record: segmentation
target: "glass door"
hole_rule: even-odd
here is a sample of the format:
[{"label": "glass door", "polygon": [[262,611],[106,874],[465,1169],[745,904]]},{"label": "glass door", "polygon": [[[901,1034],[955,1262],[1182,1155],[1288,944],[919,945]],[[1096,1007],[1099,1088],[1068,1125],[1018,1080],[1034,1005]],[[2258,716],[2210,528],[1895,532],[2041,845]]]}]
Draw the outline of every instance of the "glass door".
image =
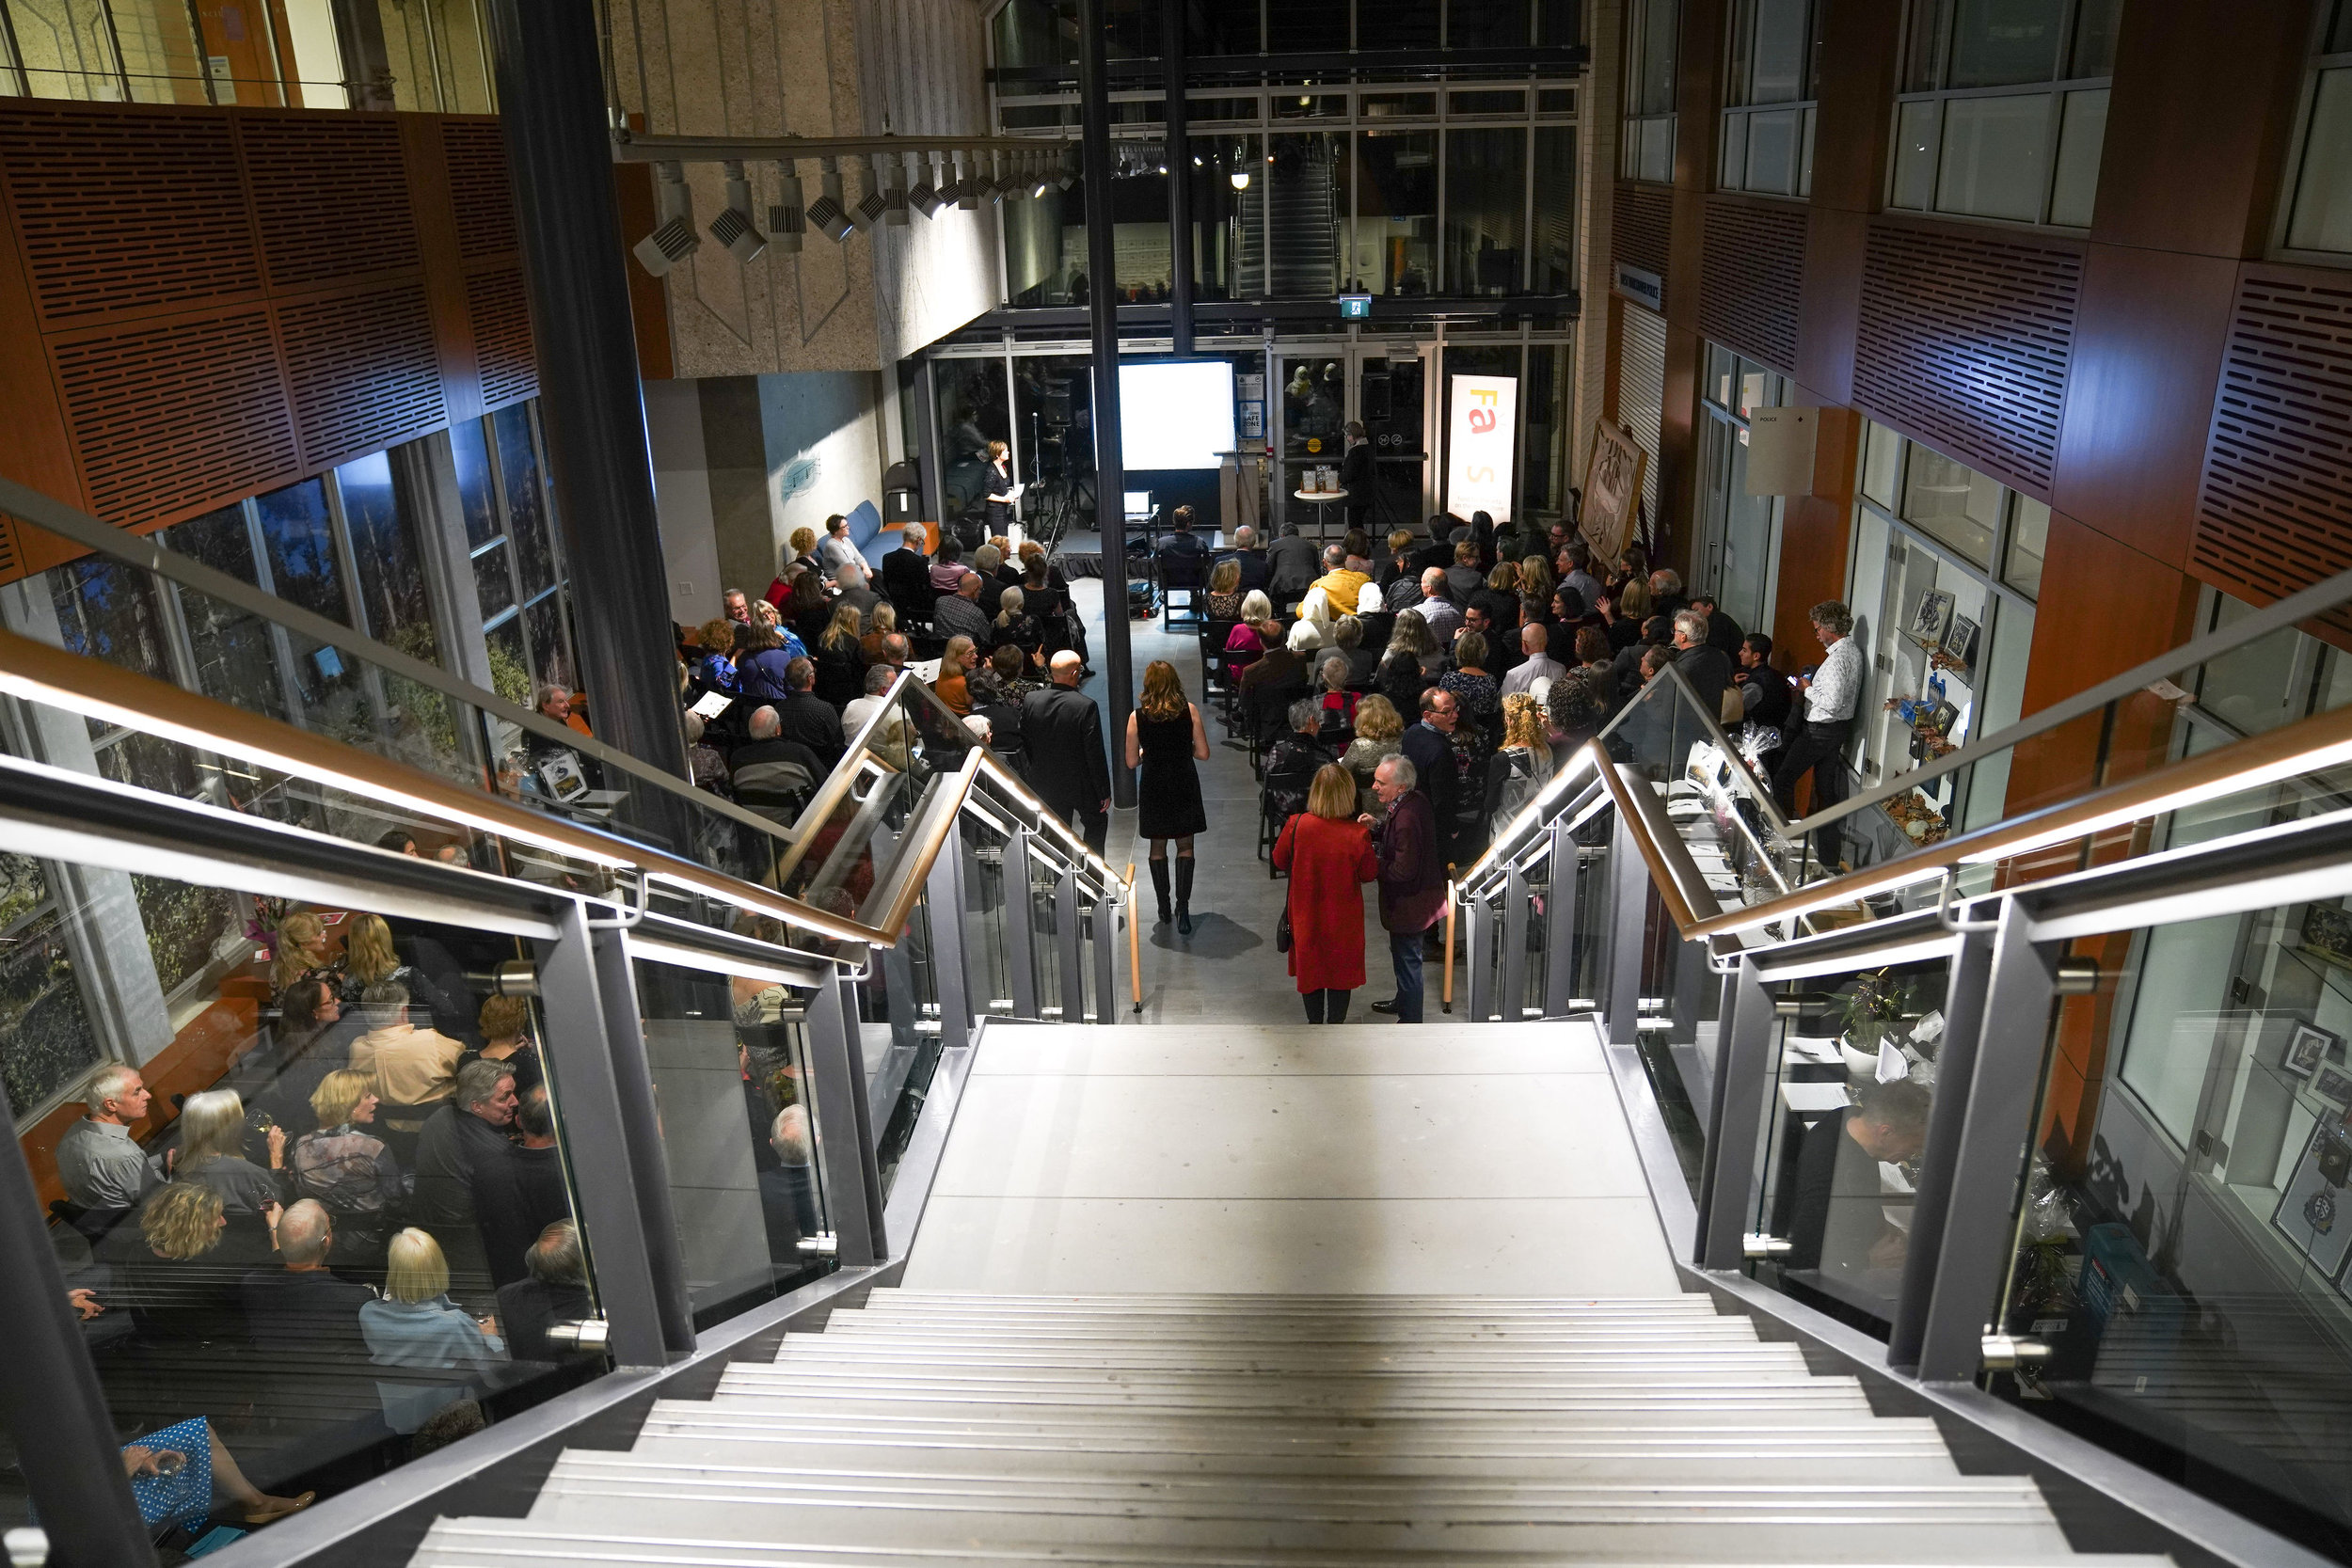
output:
[{"label": "glass door", "polygon": [[1273,477],[1274,515],[1284,524],[1296,523],[1307,536],[1317,537],[1320,524],[1334,541],[1344,528],[1345,506],[1341,502],[1319,503],[1298,499],[1299,492],[1313,490],[1314,470],[1327,467],[1336,472],[1343,453],[1343,427],[1349,418],[1348,350],[1343,342],[1323,346],[1304,345],[1278,349],[1274,362],[1279,389],[1273,401],[1279,414],[1277,459]]},{"label": "glass door", "polygon": [[1356,358],[1357,418],[1363,423],[1374,450],[1376,485],[1365,521],[1377,539],[1395,528],[1415,529],[1428,514],[1426,352],[1417,345],[1411,354],[1392,353],[1391,345],[1375,352],[1359,350]]},{"label": "glass door", "polygon": [[[1349,526],[1361,526],[1377,538],[1393,528],[1417,528],[1429,510],[1427,344],[1409,345],[1333,343],[1327,346],[1300,345],[1277,350],[1275,515],[1313,537],[1321,524],[1333,541]],[[1344,427],[1350,420],[1361,420],[1374,450],[1375,483],[1372,494],[1322,503],[1298,499],[1318,467],[1339,468],[1345,451]]]}]

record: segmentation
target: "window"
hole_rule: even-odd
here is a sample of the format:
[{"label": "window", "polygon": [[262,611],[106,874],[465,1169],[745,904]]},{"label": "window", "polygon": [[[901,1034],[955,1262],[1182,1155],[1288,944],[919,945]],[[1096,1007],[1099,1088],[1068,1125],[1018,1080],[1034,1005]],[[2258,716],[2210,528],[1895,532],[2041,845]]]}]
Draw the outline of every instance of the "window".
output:
[{"label": "window", "polygon": [[1359,209],[1350,273],[1372,292],[1390,294],[1428,294],[1434,283],[1438,185],[1438,133],[1426,132],[1366,132],[1359,136]]},{"label": "window", "polygon": [[1725,100],[1717,177],[1718,188],[1802,197],[1810,195],[1817,71],[1825,0],[1737,0],[1730,31]]},{"label": "window", "polygon": [[2300,149],[2289,170],[2290,191],[2281,243],[2290,250],[2352,256],[2352,0],[2333,0],[2315,54],[2307,92]]},{"label": "window", "polygon": [[1678,47],[1679,0],[1632,0],[1629,7],[1624,120],[1620,174],[1626,179],[1670,184],[1674,177]]},{"label": "window", "polygon": [[1912,0],[1903,64],[1903,90],[1896,105],[1896,143],[1888,198],[1891,207],[2074,228],[2089,227],[2095,195],[2122,0]]},{"label": "window", "polygon": [[1456,295],[1501,295],[1520,291],[1524,258],[1523,227],[1527,175],[1527,131],[1516,128],[1450,129],[1447,133],[1445,292]]}]

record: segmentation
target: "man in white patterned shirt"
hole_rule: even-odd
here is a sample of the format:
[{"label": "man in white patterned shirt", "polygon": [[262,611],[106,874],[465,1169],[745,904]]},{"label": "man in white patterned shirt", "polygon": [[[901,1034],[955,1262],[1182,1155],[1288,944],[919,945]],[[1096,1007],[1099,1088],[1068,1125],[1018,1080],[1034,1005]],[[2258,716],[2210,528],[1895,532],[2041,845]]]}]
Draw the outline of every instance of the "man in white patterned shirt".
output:
[{"label": "man in white patterned shirt", "polygon": [[1817,812],[1845,798],[1843,746],[1853,718],[1863,681],[1863,653],[1851,637],[1852,616],[1841,601],[1823,601],[1809,612],[1815,632],[1826,653],[1813,678],[1795,683],[1804,705],[1803,723],[1790,736],[1772,783],[1775,799],[1785,816],[1795,818],[1794,794],[1798,781],[1810,772],[1815,779],[1810,809]]}]

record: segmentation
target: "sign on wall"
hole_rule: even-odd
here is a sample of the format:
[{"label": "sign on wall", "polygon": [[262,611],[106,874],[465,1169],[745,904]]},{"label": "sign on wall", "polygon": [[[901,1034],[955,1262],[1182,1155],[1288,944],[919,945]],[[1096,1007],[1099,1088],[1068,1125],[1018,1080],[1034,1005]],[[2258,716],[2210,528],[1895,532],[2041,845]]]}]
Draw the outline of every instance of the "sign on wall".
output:
[{"label": "sign on wall", "polygon": [[1465,517],[1485,510],[1498,525],[1510,521],[1516,437],[1516,377],[1456,374],[1450,377],[1450,432],[1446,508],[1454,515]]},{"label": "sign on wall", "polygon": [[1580,511],[1579,531],[1590,546],[1595,561],[1614,565],[1620,561],[1634,528],[1646,454],[1625,427],[1606,419],[1597,420]]}]

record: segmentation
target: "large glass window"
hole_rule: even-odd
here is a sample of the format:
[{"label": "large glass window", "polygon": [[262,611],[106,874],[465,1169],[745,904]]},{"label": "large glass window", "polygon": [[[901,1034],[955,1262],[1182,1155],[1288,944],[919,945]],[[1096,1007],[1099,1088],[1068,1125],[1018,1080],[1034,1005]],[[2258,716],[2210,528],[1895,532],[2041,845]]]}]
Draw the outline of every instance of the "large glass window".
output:
[{"label": "large glass window", "polygon": [[338,468],[335,478],[351,540],[361,593],[363,628],[372,636],[426,662],[439,662],[436,626],[418,533],[416,509],[400,494],[388,455],[378,452]]},{"label": "large glass window", "polygon": [[1537,293],[1565,293],[1576,290],[1578,212],[1576,187],[1577,127],[1539,125],[1534,132],[1532,257],[1531,292]]},{"label": "large glass window", "polygon": [[1266,210],[1270,296],[1278,298],[1327,297],[1339,290],[1347,253],[1346,238],[1352,203],[1348,133],[1341,131],[1279,134],[1268,138]]},{"label": "large glass window", "polygon": [[1438,134],[1434,131],[1366,131],[1359,136],[1360,158],[1353,275],[1373,292],[1387,294],[1426,294],[1434,290],[1438,199]]},{"label": "large glass window", "polygon": [[1627,53],[1620,175],[1626,179],[1670,184],[1674,176],[1680,0],[1631,0],[1627,8]]},{"label": "large glass window", "polygon": [[1456,128],[1447,131],[1445,292],[1457,295],[1499,295],[1517,292],[1522,287],[1528,132],[1519,128]]},{"label": "large glass window", "polygon": [[1896,146],[1888,197],[1889,206],[2084,229],[2091,221],[2122,0],[1912,0],[1905,48],[1903,90],[1896,104]]},{"label": "large glass window", "polygon": [[2281,238],[2287,249],[2352,256],[2352,0],[2333,0],[2313,62],[2308,87],[2301,144],[2289,168],[2290,197]]},{"label": "large glass window", "polygon": [[1809,197],[1815,117],[1815,78],[1826,6],[1823,0],[1738,0],[1732,17],[1717,182],[1721,189]]},{"label": "large glass window", "polygon": [[1769,632],[1774,616],[1779,546],[1785,503],[1781,497],[1748,495],[1746,483],[1751,415],[1758,408],[1780,406],[1789,383],[1767,368],[1711,342],[1707,348],[1703,400],[1701,520],[1693,585],[1713,592],[1719,608],[1745,630]]}]

